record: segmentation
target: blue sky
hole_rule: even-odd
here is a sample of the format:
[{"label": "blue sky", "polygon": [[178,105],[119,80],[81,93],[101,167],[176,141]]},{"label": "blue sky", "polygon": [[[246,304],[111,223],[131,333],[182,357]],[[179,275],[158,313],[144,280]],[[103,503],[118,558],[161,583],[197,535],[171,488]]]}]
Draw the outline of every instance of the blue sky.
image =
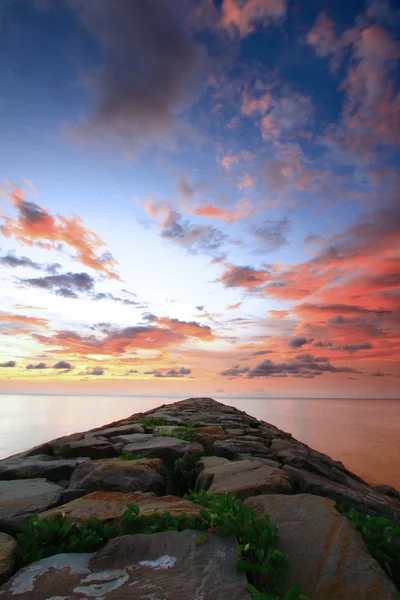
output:
[{"label": "blue sky", "polygon": [[130,392],[205,392],[293,395],[294,390],[306,395],[396,395],[399,374],[399,177],[400,107],[398,64],[400,12],[389,2],[316,3],[279,0],[181,0],[172,6],[164,0],[123,1],[15,0],[1,4],[0,182],[0,255],[2,308],[0,323],[0,374],[6,390],[59,390],[97,391],[100,386]]}]

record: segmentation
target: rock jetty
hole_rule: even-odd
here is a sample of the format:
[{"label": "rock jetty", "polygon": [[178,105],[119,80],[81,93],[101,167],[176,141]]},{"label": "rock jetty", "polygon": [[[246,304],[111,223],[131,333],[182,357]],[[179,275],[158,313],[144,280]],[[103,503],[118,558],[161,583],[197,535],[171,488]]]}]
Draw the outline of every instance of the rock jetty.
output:
[{"label": "rock jetty", "polygon": [[277,548],[287,555],[290,569],[283,582],[285,589],[298,584],[305,595],[313,600],[395,600],[398,593],[394,583],[371,555],[363,537],[337,509],[339,505],[359,509],[372,516],[386,517],[400,527],[400,493],[390,486],[368,484],[341,463],[311,448],[270,424],[209,398],[192,398],[142,413],[102,427],[53,440],[0,462],[0,600],[80,600],[94,598],[105,600],[151,599],[192,600],[243,600],[251,598],[250,588],[245,589],[246,574],[235,568],[238,558],[238,541],[233,535],[221,536],[211,529],[203,536],[193,530],[169,530],[115,537],[95,552],[62,552],[24,565],[19,546],[21,528],[36,514],[41,523],[59,517],[76,524],[89,522],[93,517],[99,524],[119,525],[128,505],[135,505],[139,515],[144,517],[168,512],[171,518],[200,516],[205,508],[183,496],[189,489],[218,494],[232,494],[263,518],[267,515],[272,525],[277,525],[279,538]]}]

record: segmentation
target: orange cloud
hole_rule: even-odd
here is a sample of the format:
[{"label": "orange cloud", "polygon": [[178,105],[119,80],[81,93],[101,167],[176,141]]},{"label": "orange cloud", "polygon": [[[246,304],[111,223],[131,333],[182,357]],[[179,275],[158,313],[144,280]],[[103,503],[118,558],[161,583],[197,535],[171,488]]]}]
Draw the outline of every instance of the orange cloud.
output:
[{"label": "orange cloud", "polygon": [[228,209],[221,208],[211,204],[205,204],[195,208],[191,209],[182,205],[181,207],[184,211],[190,214],[201,216],[208,218],[219,219],[229,223],[249,216],[253,210],[248,201],[238,202],[234,208]]},{"label": "orange cloud", "polygon": [[239,157],[234,155],[224,155],[220,161],[220,164],[228,171],[230,170],[231,166],[239,162]]},{"label": "orange cloud", "polygon": [[18,315],[5,312],[0,312],[0,322],[13,323],[17,323],[35,326],[38,327],[47,328],[49,322],[47,319],[25,316],[27,315]]},{"label": "orange cloud", "polygon": [[99,254],[99,249],[105,245],[101,238],[91,230],[85,228],[82,220],[76,216],[69,217],[53,216],[43,207],[34,202],[26,200],[24,191],[16,185],[9,183],[9,190],[0,189],[0,193],[10,200],[19,215],[14,219],[7,217],[3,217],[4,221],[1,230],[4,236],[13,237],[20,242],[30,246],[37,245],[43,248],[59,250],[59,244],[63,243],[77,251],[76,260],[87,266],[103,273],[110,279],[120,279],[115,270],[116,261],[108,251]]},{"label": "orange cloud", "polygon": [[241,37],[245,37],[254,30],[257,24],[261,24],[266,25],[279,23],[286,14],[286,4],[285,0],[247,0],[239,3],[235,0],[223,0],[222,9],[221,26],[228,31],[231,36],[239,35]]}]

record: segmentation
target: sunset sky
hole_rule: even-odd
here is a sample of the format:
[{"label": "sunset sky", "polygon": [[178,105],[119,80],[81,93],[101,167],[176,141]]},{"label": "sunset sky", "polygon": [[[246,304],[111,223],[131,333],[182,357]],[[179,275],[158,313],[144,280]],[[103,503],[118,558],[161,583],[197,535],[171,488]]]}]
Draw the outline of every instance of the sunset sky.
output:
[{"label": "sunset sky", "polygon": [[0,19],[0,391],[31,392],[237,396],[400,396],[400,9],[386,0],[340,2],[325,0],[1,0]]}]

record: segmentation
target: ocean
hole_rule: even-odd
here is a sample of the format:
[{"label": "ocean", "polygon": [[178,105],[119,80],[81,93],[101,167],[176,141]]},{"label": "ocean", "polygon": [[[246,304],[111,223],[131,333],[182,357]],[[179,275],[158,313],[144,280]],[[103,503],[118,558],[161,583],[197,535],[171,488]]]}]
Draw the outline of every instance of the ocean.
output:
[{"label": "ocean", "polygon": [[[218,398],[221,402],[231,405],[292,434],[295,438],[343,463],[349,469],[371,483],[383,483],[391,485],[400,490],[400,399],[342,399],[270,398],[266,399]],[[0,395],[0,459],[25,450],[54,438],[103,425],[158,406],[176,401],[183,398],[118,396],[21,395]]]}]

